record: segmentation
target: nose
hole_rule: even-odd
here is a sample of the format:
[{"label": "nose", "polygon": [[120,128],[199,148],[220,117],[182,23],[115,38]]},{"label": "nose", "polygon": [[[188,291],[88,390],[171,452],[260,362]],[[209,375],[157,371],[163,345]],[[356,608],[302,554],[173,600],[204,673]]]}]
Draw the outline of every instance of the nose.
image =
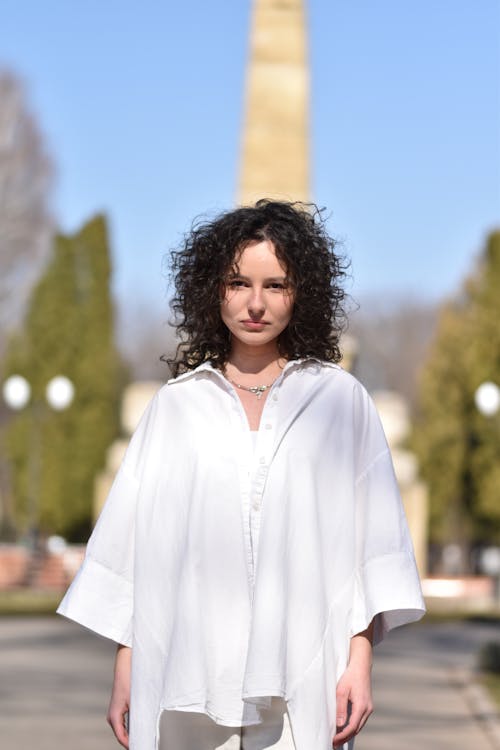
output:
[{"label": "nose", "polygon": [[249,314],[253,317],[257,318],[262,316],[265,310],[265,304],[263,292],[261,288],[256,287],[252,287],[250,295],[248,301],[248,308]]}]

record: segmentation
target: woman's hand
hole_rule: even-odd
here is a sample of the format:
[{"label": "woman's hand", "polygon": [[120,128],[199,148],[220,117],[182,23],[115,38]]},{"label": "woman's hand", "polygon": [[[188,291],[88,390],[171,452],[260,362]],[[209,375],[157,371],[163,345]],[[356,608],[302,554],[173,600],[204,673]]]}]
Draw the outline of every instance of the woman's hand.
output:
[{"label": "woman's hand", "polygon": [[350,647],[349,663],[344,673],[337,684],[336,697],[337,704],[336,717],[337,731],[333,739],[333,748],[339,748],[348,741],[362,729],[373,710],[371,690],[372,643],[373,622],[367,630],[352,637]]},{"label": "woman's hand", "polygon": [[119,743],[124,747],[128,749],[129,745],[127,722],[130,700],[131,657],[132,649],[126,646],[120,644],[117,649],[115,661],[114,678],[112,693],[107,715],[107,720],[111,727]]}]

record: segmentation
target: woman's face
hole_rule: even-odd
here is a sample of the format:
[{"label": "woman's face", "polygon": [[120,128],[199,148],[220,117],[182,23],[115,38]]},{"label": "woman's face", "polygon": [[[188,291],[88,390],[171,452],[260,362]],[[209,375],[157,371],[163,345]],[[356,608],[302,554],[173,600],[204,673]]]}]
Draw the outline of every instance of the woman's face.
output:
[{"label": "woman's face", "polygon": [[221,305],[221,318],[234,337],[241,343],[252,346],[260,346],[275,342],[283,330],[287,327],[292,314],[294,298],[290,283],[287,278],[286,269],[276,256],[273,243],[267,240],[251,242],[235,259],[234,267],[227,274]]}]

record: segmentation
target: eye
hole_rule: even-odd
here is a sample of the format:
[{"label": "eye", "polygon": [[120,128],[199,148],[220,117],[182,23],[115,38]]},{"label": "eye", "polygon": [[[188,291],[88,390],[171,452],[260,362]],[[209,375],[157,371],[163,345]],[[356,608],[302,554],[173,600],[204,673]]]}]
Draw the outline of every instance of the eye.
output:
[{"label": "eye", "polygon": [[233,278],[234,279],[230,279],[227,283],[227,287],[235,289],[236,288],[240,288],[244,286],[245,286],[245,282],[241,279]]},{"label": "eye", "polygon": [[281,282],[273,282],[269,283],[268,288],[272,290],[280,291],[284,290],[287,286],[283,283]]}]

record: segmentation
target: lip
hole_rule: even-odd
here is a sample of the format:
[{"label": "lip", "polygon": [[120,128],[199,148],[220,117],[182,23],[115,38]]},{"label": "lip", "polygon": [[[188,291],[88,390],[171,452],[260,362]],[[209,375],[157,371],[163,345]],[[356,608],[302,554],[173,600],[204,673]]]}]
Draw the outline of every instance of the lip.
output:
[{"label": "lip", "polygon": [[262,330],[268,323],[264,321],[255,321],[250,319],[242,320],[242,324],[246,327],[251,330]]}]

